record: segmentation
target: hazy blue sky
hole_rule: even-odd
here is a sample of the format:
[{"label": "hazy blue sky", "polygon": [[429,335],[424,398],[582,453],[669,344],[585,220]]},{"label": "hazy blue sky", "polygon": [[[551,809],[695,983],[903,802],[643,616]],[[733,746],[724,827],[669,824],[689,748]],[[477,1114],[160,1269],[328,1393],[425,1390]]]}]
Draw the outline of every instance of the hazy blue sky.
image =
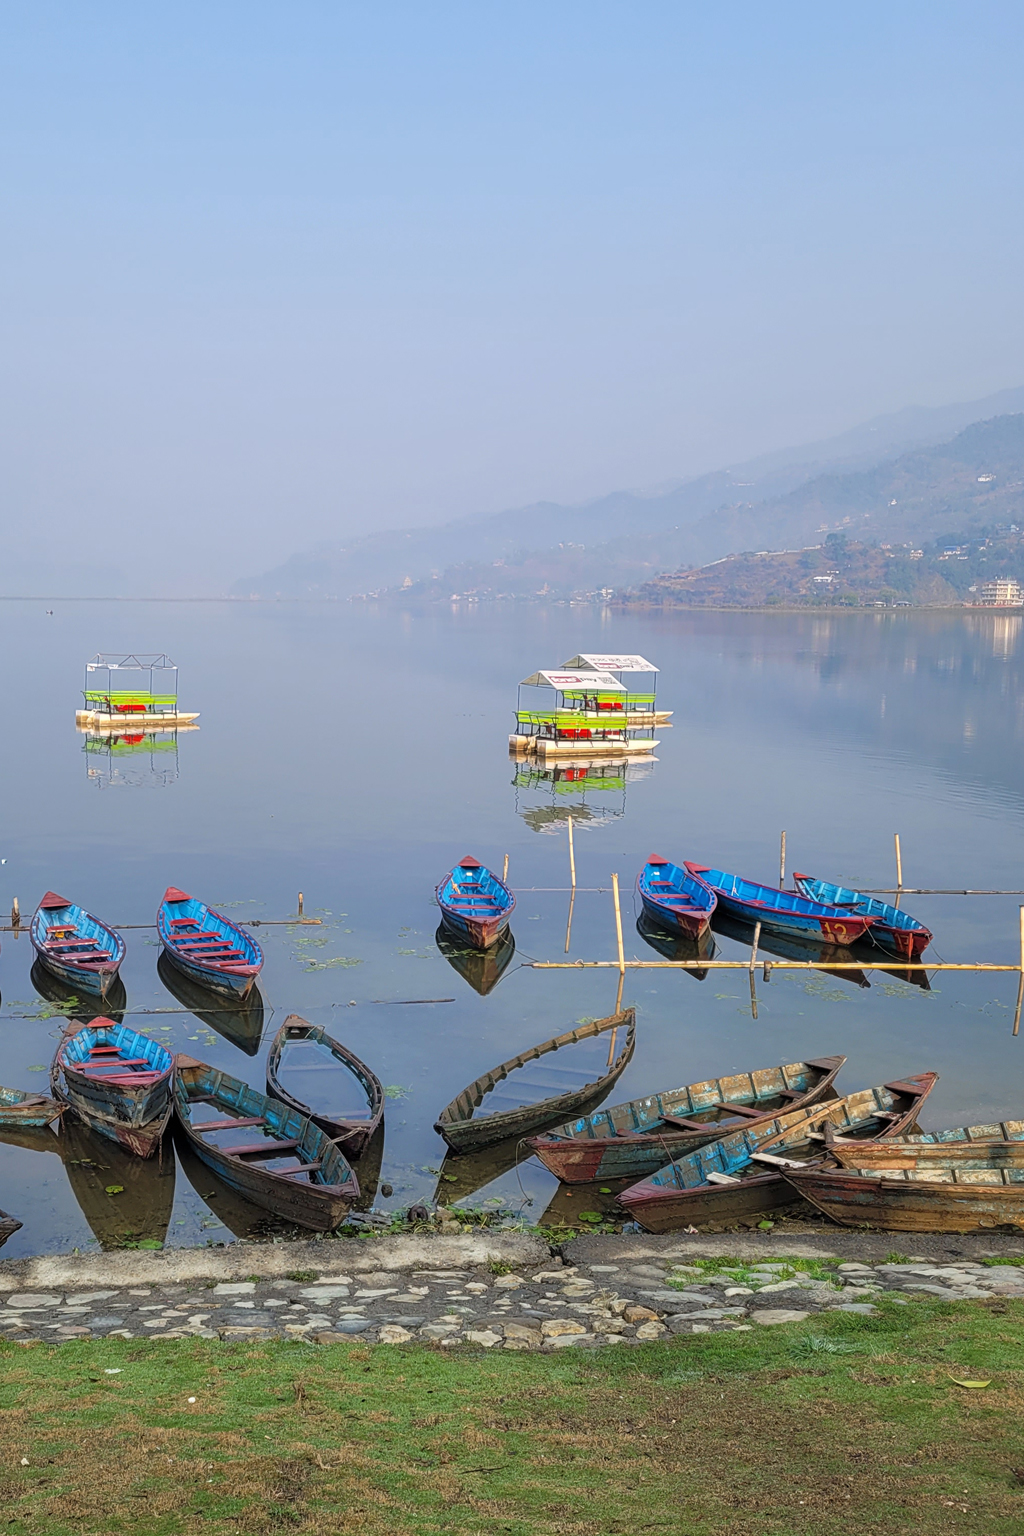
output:
[{"label": "hazy blue sky", "polygon": [[89,4],[9,0],[0,9],[3,498],[7,571],[41,557],[128,568],[150,589],[212,591],[325,536],[661,482],[845,427],[884,410],[970,398],[1022,381],[1022,95],[1024,7],[1015,3],[795,3],[394,0]]}]

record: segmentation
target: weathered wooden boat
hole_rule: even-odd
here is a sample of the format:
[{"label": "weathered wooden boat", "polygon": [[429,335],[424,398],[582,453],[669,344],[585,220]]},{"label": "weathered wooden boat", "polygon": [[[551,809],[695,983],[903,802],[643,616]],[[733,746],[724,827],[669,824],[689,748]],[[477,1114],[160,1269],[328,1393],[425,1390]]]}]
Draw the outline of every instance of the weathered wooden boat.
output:
[{"label": "weathered wooden boat", "polygon": [[45,1127],[60,1117],[66,1105],[50,1097],[14,1089],[0,1087],[0,1127],[12,1128],[23,1127]]},{"label": "weathered wooden boat", "polygon": [[157,962],[157,972],[164,986],[179,1003],[231,1044],[249,1056],[257,1055],[261,1045],[264,1023],[264,1001],[257,983],[243,996],[213,991],[179,970],[168,958],[162,949]]},{"label": "weathered wooden boat", "polygon": [[9,1238],[22,1227],[23,1223],[0,1209],[0,1248],[4,1245]]},{"label": "weathered wooden boat", "polygon": [[651,855],[637,877],[636,888],[645,912],[653,921],[670,930],[677,930],[693,939],[698,939],[708,930],[717,902],[716,893],[688,868],[682,868],[657,855]]},{"label": "weathered wooden boat", "polygon": [[288,1015],[275,1037],[267,1059],[267,1093],[317,1124],[351,1158],[359,1157],[383,1120],[385,1102],[383,1086],[371,1069],[346,1047],[327,1033],[324,1027],[311,1024],[296,1015]]},{"label": "weathered wooden boat", "polygon": [[169,886],[159,909],[157,921],[158,931],[167,958],[188,977],[214,992],[244,997],[249,993],[263,965],[263,953],[257,941],[237,925],[177,888]]},{"label": "weathered wooden boat", "polygon": [[843,886],[822,881],[810,876],[794,873],[793,882],[800,894],[808,899],[872,918],[868,937],[878,945],[910,961],[917,961],[933,938],[932,932],[919,921],[897,907],[873,897]]},{"label": "weathered wooden boat", "polygon": [[862,937],[874,919],[822,903],[810,901],[801,896],[745,879],[727,872],[687,861],[684,867],[711,887],[717,896],[720,907],[749,923],[762,923],[762,929],[819,940],[827,944],[847,945]]},{"label": "weathered wooden boat", "polygon": [[171,1219],[175,1192],[175,1156],[141,1159],[107,1138],[100,1138],[87,1126],[68,1116],[56,1141],[70,1187],[90,1228],[103,1250],[114,1250],[143,1242],[165,1242]]},{"label": "weathered wooden boat", "polygon": [[68,1104],[72,1112],[98,1133],[117,1142],[138,1157],[149,1158],[156,1151],[167,1128],[171,1111],[172,1058],[164,1046],[122,1024],[97,1018],[92,1024],[78,1026],[62,1038],[51,1064],[51,1091],[54,1097]]},{"label": "weathered wooden boat", "polygon": [[832,1083],[847,1057],[838,1055],[699,1082],[605,1108],[530,1139],[526,1144],[562,1182],[573,1184],[628,1177],[639,1179],[681,1156],[743,1127],[751,1128],[835,1094]]},{"label": "weathered wooden boat", "polygon": [[[664,958],[675,961],[688,961],[709,960],[715,957],[716,947],[713,930],[709,927],[695,940],[677,929],[671,932],[667,931],[642,910],[636,922],[637,931],[647,944]],[[703,982],[710,972],[705,968],[695,966],[682,973]]]},{"label": "weathered wooden boat", "polygon": [[[1024,1229],[1024,1122],[1017,1121],[909,1136],[861,1147],[837,1137],[829,1140],[827,1160],[800,1168],[788,1167],[781,1170],[793,1189],[838,1224],[904,1232],[961,1233],[1001,1228]],[[994,1130],[1001,1139],[984,1139]]]},{"label": "weathered wooden boat", "polygon": [[515,941],[510,929],[506,928],[498,937],[495,943],[484,950],[472,948],[464,937],[450,933],[442,921],[436,932],[435,941],[439,950],[448,962],[473,989],[484,997],[491,992],[507,969],[515,953]]},{"label": "weathered wooden boat", "polygon": [[476,949],[484,950],[496,943],[507,926],[516,901],[513,893],[498,877],[472,857],[466,857],[455,866],[436,889],[436,897],[444,925],[454,934]]},{"label": "weathered wooden boat", "polygon": [[79,906],[49,890],[42,898],[31,920],[29,936],[40,966],[50,972],[75,992],[105,996],[115,982],[126,951],[125,941],[117,932]]},{"label": "weathered wooden boat", "polygon": [[840,1134],[873,1137],[897,1135],[913,1126],[922,1104],[937,1080],[935,1073],[926,1073],[856,1093],[828,1104],[808,1107],[776,1118],[750,1130],[742,1130],[684,1156],[620,1193],[619,1204],[643,1227],[651,1232],[672,1231],[700,1221],[730,1221],[792,1204],[798,1197],[782,1177],[782,1167],[824,1145],[826,1121]]},{"label": "weathered wooden boat", "polygon": [[[808,939],[796,936],[787,936],[763,929],[758,939],[759,963],[771,956],[800,961],[821,969],[831,978],[867,990],[872,985],[863,969],[835,971],[828,968],[838,964],[856,964],[859,960],[870,965],[871,957],[869,946],[863,942],[856,948],[824,943],[819,939]],[[715,933],[732,939],[750,952],[755,934],[756,927],[718,908],[712,924]]]},{"label": "weathered wooden boat", "polygon": [[123,980],[119,975],[111,982],[105,996],[86,993],[67,984],[41,965],[37,957],[33,962],[30,973],[31,984],[40,998],[55,1005],[65,1017],[84,1023],[100,1017],[122,1023],[127,1004],[127,995]]},{"label": "weathered wooden boat", "polygon": [[575,1026],[572,1030],[519,1054],[471,1083],[442,1111],[434,1128],[454,1151],[465,1153],[517,1135],[521,1137],[563,1120],[586,1104],[597,1103],[610,1090],[631,1058],[635,1043],[635,1009],[629,1008],[605,1018]]},{"label": "weathered wooden boat", "polygon": [[288,1106],[257,1092],[241,1081],[183,1054],[175,1057],[174,1102],[178,1124],[199,1158],[216,1172],[232,1189],[276,1216],[314,1230],[329,1231],[338,1226],[359,1195],[358,1181],[345,1155],[317,1125]]}]

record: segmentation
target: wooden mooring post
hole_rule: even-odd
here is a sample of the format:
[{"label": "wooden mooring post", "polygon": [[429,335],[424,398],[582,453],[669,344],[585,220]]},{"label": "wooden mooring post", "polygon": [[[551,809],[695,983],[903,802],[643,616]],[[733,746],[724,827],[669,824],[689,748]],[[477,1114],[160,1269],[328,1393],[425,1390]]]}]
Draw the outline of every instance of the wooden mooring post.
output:
[{"label": "wooden mooring post", "polygon": [[780,862],[779,885],[780,890],[784,889],[785,881],[786,851],[786,832],[782,830],[780,844]]},{"label": "wooden mooring post", "polygon": [[757,921],[755,928],[749,964],[749,979],[752,1019],[757,1020],[758,1015],[755,977],[755,968],[757,961],[757,955],[762,923]]}]

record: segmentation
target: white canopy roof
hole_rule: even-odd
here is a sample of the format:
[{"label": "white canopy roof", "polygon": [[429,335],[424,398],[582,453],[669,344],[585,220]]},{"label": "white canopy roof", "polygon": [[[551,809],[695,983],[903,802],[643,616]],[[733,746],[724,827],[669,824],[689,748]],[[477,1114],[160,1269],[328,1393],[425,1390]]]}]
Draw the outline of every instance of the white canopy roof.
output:
[{"label": "white canopy roof", "polygon": [[564,665],[568,668],[580,668],[602,672],[616,672],[629,671],[657,673],[659,669],[640,655],[594,654],[580,654],[570,660]]},{"label": "white canopy roof", "polygon": [[541,670],[522,680],[520,686],[549,686],[559,690],[572,689],[584,687],[590,691],[627,691],[621,683],[607,672],[596,670]]}]

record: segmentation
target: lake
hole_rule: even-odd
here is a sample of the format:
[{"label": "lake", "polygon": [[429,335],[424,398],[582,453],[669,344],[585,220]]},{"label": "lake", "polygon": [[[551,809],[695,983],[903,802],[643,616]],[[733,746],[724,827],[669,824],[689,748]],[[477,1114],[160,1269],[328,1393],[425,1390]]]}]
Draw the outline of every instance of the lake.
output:
[{"label": "lake", "polygon": [[[658,958],[635,928],[634,877],[648,854],[699,860],[776,884],[781,830],[788,832],[787,867],[864,887],[895,885],[893,833],[900,833],[906,886],[1024,888],[1022,616],[1012,613],[622,613],[590,606],[448,605],[417,610],[369,604],[4,601],[0,606],[5,673],[0,911],[17,896],[25,919],[49,887],[117,924],[152,924],[165,886],[174,883],[241,919],[293,916],[298,894],[323,927],[262,927],[264,1024],[250,1054],[179,1004],[158,977],[155,928],[126,930],[127,1022],[262,1089],[268,1042],[289,1012],[325,1025],[372,1066],[389,1090],[378,1211],[456,1197],[541,1218],[556,1195],[556,1181],[534,1161],[449,1166],[433,1121],[455,1093],[492,1065],[615,1006],[615,971],[536,971],[523,962],[564,958],[569,876],[566,822],[573,815],[578,882],[569,959],[615,958],[611,872],[622,880],[627,955]],[[759,979],[755,1021],[745,973],[628,972],[623,997],[638,1008],[637,1050],[613,1094],[618,1100],[703,1077],[843,1052],[842,1092],[930,1069],[942,1075],[921,1119],[930,1127],[1024,1115],[1024,1036],[1011,1038],[1017,976],[939,973],[930,992],[874,971],[868,988],[814,971]],[[0,1138],[0,1205],[25,1223],[2,1251],[5,1258],[167,1233],[169,1243],[221,1242],[250,1229],[253,1212],[233,1208],[196,1165],[134,1168],[105,1142],[50,1133]],[[658,707],[675,711],[652,761],[589,785],[550,780],[507,756],[519,679],[585,651],[641,652],[659,665]],[[166,651],[180,667],[180,707],[200,711],[199,730],[179,734],[176,752],[89,751],[73,720],[91,655],[115,651]],[[504,854],[517,895],[514,956],[498,985],[481,996],[437,949],[434,886],[465,853],[501,870]],[[2,935],[3,1084],[40,1091],[63,1023],[32,986],[28,936]],[[929,959],[1017,961],[1020,897],[913,896],[902,903],[935,931]],[[594,1203],[561,1194],[553,1209],[563,1216]],[[738,940],[718,938],[721,957],[744,953]]]}]

